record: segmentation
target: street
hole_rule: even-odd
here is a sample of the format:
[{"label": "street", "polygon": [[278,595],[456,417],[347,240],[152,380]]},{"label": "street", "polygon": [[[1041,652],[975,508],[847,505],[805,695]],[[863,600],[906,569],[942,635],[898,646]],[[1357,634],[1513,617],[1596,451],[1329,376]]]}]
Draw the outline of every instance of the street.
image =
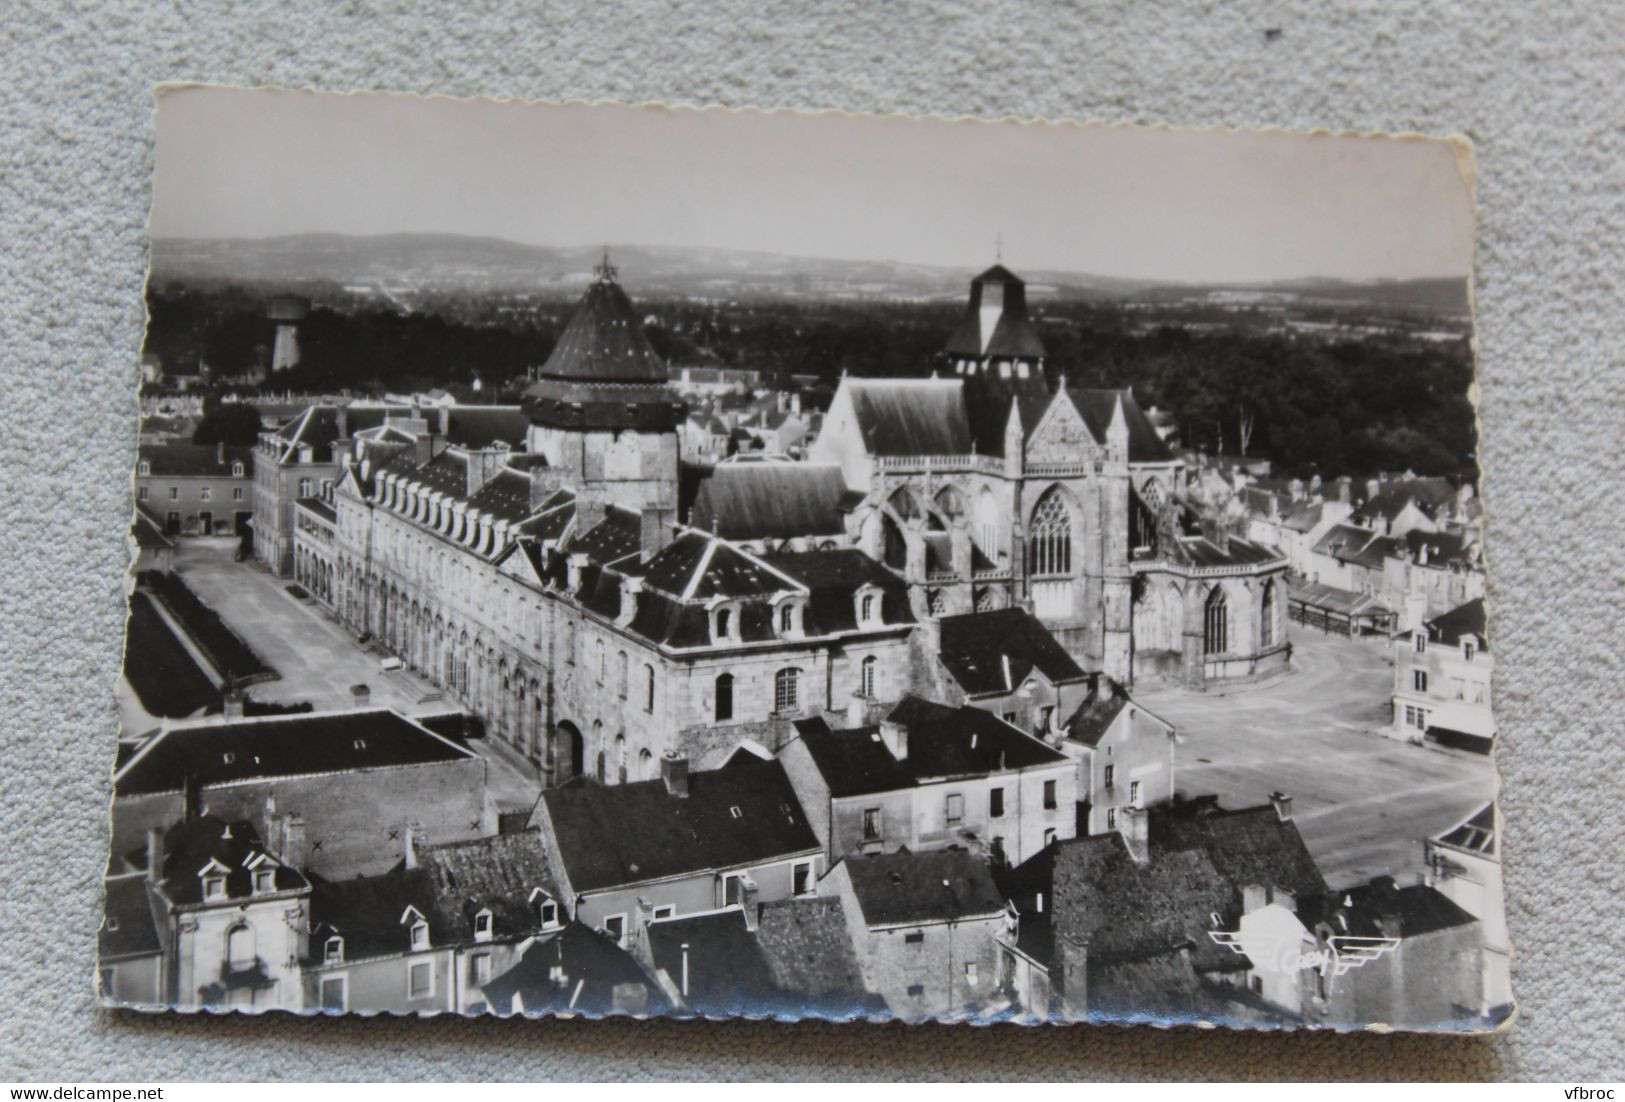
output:
[{"label": "street", "polygon": [[1276,789],[1294,797],[1294,820],[1332,887],[1352,886],[1384,873],[1404,880],[1423,868],[1422,841],[1467,817],[1494,794],[1497,783],[1492,761],[1486,756],[1406,743],[1383,736],[1391,690],[1391,644],[1377,640],[1356,641],[1314,633],[1293,625],[1294,674],[1266,685],[1205,693],[1152,687],[1135,691],[1135,700],[1178,727],[1175,787],[1187,795],[1218,794],[1224,807],[1259,805]]}]

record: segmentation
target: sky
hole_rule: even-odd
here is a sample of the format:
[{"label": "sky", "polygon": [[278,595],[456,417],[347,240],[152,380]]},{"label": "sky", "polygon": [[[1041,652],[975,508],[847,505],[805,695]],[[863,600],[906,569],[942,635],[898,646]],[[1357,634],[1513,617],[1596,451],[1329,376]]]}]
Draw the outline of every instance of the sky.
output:
[{"label": "sky", "polygon": [[154,200],[150,228],[154,237],[262,237],[299,233],[453,232],[545,245],[676,245],[976,268],[992,261],[999,241],[1009,267],[1160,280],[1257,281],[1317,276],[1353,279],[1467,276],[1472,262],[1471,194],[1449,143],[1428,140],[1090,125],[963,122],[915,118],[567,105],[213,88],[165,89],[157,115]]}]

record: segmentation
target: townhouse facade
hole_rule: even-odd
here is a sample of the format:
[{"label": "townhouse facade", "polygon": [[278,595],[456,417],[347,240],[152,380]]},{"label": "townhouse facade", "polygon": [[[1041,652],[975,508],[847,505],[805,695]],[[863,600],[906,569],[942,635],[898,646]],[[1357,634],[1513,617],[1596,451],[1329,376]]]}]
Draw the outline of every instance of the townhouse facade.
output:
[{"label": "townhouse facade", "polygon": [[155,518],[166,536],[203,536],[241,534],[253,512],[253,462],[250,449],[223,445],[199,445],[175,441],[140,445],[138,451],[135,490],[138,505]]}]

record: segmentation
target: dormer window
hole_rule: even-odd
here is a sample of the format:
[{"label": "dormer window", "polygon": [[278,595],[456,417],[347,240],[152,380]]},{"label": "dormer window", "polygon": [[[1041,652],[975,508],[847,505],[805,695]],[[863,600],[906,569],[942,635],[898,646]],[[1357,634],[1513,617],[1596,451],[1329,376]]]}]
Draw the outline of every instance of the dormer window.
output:
[{"label": "dormer window", "polygon": [[138,472],[141,477],[150,476],[151,470],[149,461],[141,460],[138,466]]},{"label": "dormer window", "polygon": [[712,610],[712,638],[715,643],[735,642],[739,641],[737,609],[732,605],[721,605]]},{"label": "dormer window", "polygon": [[492,912],[488,909],[483,909],[474,915],[474,937],[477,942],[483,942],[490,941],[492,937]]},{"label": "dormer window", "polygon": [[216,900],[226,898],[226,880],[224,876],[216,873],[203,876],[202,880],[203,896],[204,900]]},{"label": "dormer window", "polygon": [[275,891],[275,869],[271,867],[254,869],[253,878],[253,891],[257,894],[271,893]]},{"label": "dormer window", "polygon": [[543,888],[535,888],[531,894],[530,901],[535,907],[539,924],[542,929],[551,929],[561,924],[558,904]]},{"label": "dormer window", "polygon": [[327,939],[324,946],[324,964],[330,964],[342,963],[344,959],[344,939],[339,936],[334,936]]},{"label": "dormer window", "polygon": [[775,611],[775,624],[780,637],[793,637],[801,635],[804,630],[804,605],[799,599],[789,598],[779,603]]},{"label": "dormer window", "polygon": [[859,627],[875,626],[882,623],[882,596],[878,590],[869,587],[858,590],[856,601],[856,617]]},{"label": "dormer window", "polygon": [[1462,651],[1464,660],[1470,662],[1475,658],[1477,647],[1476,641],[1470,638],[1462,640]]},{"label": "dormer window", "polygon": [[232,477],[237,478],[243,477],[244,473],[244,464],[240,461],[235,461],[232,465]]},{"label": "dormer window", "polygon": [[420,919],[412,924],[410,928],[410,945],[413,950],[419,950],[428,948],[428,928],[426,923]]}]

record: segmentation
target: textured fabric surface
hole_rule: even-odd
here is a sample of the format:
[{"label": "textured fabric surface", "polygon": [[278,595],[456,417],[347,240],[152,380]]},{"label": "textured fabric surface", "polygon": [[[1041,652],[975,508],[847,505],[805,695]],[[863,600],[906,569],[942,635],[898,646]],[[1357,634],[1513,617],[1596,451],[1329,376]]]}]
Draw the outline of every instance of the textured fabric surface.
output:
[{"label": "textured fabric surface", "polygon": [[[5,965],[0,972],[0,1077],[31,1079],[336,1077],[1284,1077],[1625,1077],[1625,926],[1622,921],[1625,725],[1620,722],[1622,407],[1622,14],[1619,3],[1431,5],[1422,0],[1336,5],[1310,0],[1224,5],[777,4],[525,5],[497,0],[443,5],[285,0],[257,11],[220,4],[10,2],[0,7],[4,189],[0,191],[0,477],[6,514],[0,658]],[[152,84],[180,80],[509,97],[598,99],[1468,134],[1477,145],[1481,241],[1477,284],[1492,613],[1508,829],[1505,843],[1521,1022],[1511,1036],[1490,1040],[1318,1035],[1224,1035],[1191,1030],[856,1027],[759,1023],[555,1023],[146,1017],[98,1011],[91,993],[122,607],[151,156]]]}]

